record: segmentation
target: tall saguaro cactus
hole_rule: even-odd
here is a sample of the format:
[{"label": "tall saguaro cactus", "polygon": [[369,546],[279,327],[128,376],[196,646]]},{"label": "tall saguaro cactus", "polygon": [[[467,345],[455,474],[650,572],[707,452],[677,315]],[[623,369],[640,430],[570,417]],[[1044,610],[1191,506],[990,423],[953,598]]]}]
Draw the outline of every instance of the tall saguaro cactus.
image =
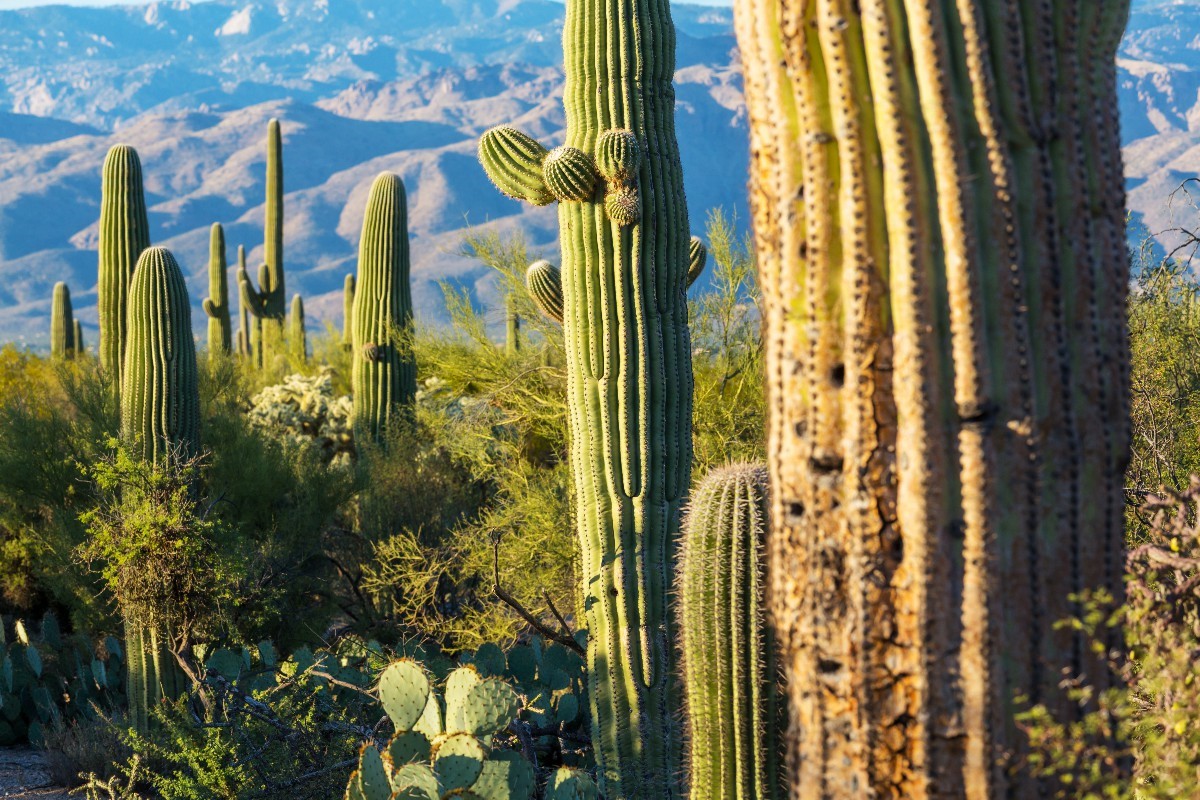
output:
[{"label": "tall saguaro cactus", "polygon": [[353,353],[352,382],[355,432],[362,441],[380,440],[390,422],[407,414],[416,394],[416,367],[411,338],[413,329],[406,195],[402,179],[393,173],[381,173],[372,185],[363,223],[352,317],[353,333]]},{"label": "tall saguaro cactus", "polygon": [[113,374],[117,388],[123,384],[121,373],[127,330],[126,315],[129,285],[141,254],[150,244],[149,229],[140,159],[135,149],[127,145],[117,144],[108,151],[103,167],[98,249],[99,253],[97,295],[99,326],[99,351],[102,368]]},{"label": "tall saguaro cactus", "polygon": [[73,322],[73,334],[72,343],[74,354],[82,354],[86,349],[83,335],[81,322],[77,317]]},{"label": "tall saguaro cactus", "polygon": [[301,295],[297,294],[292,297],[289,325],[289,345],[293,359],[302,363],[306,361],[308,352],[304,307]]},{"label": "tall saguaro cactus", "polygon": [[259,287],[255,289],[243,264],[239,269],[238,276],[239,291],[246,309],[259,323],[259,340],[256,348],[259,364],[264,367],[269,366],[276,355],[281,355],[284,341],[284,330],[287,307],[285,296],[283,258],[283,230],[284,196],[281,127],[278,120],[271,119],[268,128],[268,143],[264,243],[264,261],[259,270]]},{"label": "tall saguaro cactus", "polygon": [[352,347],[353,341],[353,311],[356,286],[356,278],[354,274],[346,274],[344,281],[343,328],[342,343],[345,349]]},{"label": "tall saguaro cactus", "polygon": [[52,357],[60,359],[73,357],[76,348],[74,339],[75,325],[69,289],[66,283],[60,281],[53,287],[51,312],[50,344]]},{"label": "tall saguaro cactus", "polygon": [[732,464],[708,473],[694,492],[684,525],[677,590],[678,614],[689,730],[689,771],[690,800],[774,800],[782,797],[779,715],[781,700],[764,607],[764,548],[767,525],[768,475],[764,465]]},{"label": "tall saguaro cactus", "polygon": [[218,222],[211,227],[209,274],[209,297],[204,300],[203,307],[208,317],[208,353],[210,359],[229,354],[232,343],[232,327],[228,292],[226,248],[223,228]]},{"label": "tall saguaro cactus", "polygon": [[493,182],[508,194],[540,205],[558,199],[565,350],[567,357],[570,452],[577,502],[576,526],[582,557],[582,606],[588,634],[587,654],[593,740],[605,797],[679,798],[682,749],[677,715],[680,693],[675,671],[668,600],[675,571],[675,539],[690,483],[692,396],[691,350],[685,290],[689,258],[689,228],[674,122],[675,33],[667,0],[567,0],[564,33],[566,145],[550,151],[507,125],[489,131],[480,142],[479,157]]},{"label": "tall saguaro cactus", "polygon": [[1128,356],[1124,316],[1128,278],[1114,56],[1129,11],[1129,0],[1045,0],[1026,4],[985,0],[738,0],[736,14],[751,124],[753,209],[765,311],[773,520],[769,548],[771,606],[789,683],[793,798],[991,798],[1039,796],[1035,778],[1022,771],[1021,738],[1011,721],[1015,693],[1072,713],[1056,692],[1060,667],[1071,668],[1103,687],[1108,671],[1076,634],[1053,626],[1073,612],[1067,594],[1087,588],[1121,589],[1123,476],[1128,440]]}]

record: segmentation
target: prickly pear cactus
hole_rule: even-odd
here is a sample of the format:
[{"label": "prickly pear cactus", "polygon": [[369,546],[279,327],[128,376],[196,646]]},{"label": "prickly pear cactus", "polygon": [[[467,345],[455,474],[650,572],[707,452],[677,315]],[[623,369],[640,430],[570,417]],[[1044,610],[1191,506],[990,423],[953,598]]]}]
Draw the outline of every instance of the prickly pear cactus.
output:
[{"label": "prickly pear cactus", "polygon": [[129,286],[142,252],[150,245],[149,226],[146,207],[141,163],[136,151],[130,146],[119,144],[110,148],[103,166],[101,207],[99,224],[97,301],[99,322],[99,351],[102,368],[114,375],[116,387],[122,387],[122,370],[126,339],[126,320]]},{"label": "prickly pear cactus", "polygon": [[223,227],[217,223],[212,226],[210,238],[209,287],[209,297],[203,301],[203,308],[208,318],[208,352],[210,360],[230,353],[232,342],[232,329],[228,291],[226,249]]},{"label": "prickly pear cactus", "polygon": [[482,676],[473,666],[460,667],[449,674],[440,697],[427,670],[417,661],[406,659],[392,663],[380,676],[379,698],[396,731],[382,752],[369,742],[362,747],[358,769],[351,775],[345,796],[346,800],[389,800],[394,797],[415,800],[448,800],[452,798],[477,798],[481,800],[531,800],[537,788],[533,767],[515,751],[494,749],[491,741],[516,718],[522,707],[521,698],[508,684],[498,678]]},{"label": "prickly pear cactus", "polygon": [[60,281],[53,287],[51,314],[50,344],[52,357],[59,359],[72,358],[76,349],[74,340],[75,326],[69,289],[65,283]]},{"label": "prickly pear cactus", "polygon": [[490,130],[480,139],[479,158],[489,177],[506,194],[538,204],[558,200],[570,435],[585,608],[593,740],[600,768],[601,791],[609,797],[681,797],[682,743],[676,716],[680,701],[667,605],[674,574],[674,542],[690,483],[692,395],[691,352],[686,291],[689,260],[689,226],[674,124],[675,33],[667,0],[567,0],[564,33],[566,147],[551,151],[507,125]]},{"label": "prickly pear cactus", "polygon": [[283,239],[284,192],[281,127],[278,120],[271,119],[268,128],[268,146],[264,243],[264,263],[260,266],[258,289],[254,287],[244,265],[240,266],[238,274],[239,291],[245,308],[260,323],[257,347],[259,365],[266,367],[272,365],[276,356],[282,355],[285,338],[286,295],[284,286]]}]

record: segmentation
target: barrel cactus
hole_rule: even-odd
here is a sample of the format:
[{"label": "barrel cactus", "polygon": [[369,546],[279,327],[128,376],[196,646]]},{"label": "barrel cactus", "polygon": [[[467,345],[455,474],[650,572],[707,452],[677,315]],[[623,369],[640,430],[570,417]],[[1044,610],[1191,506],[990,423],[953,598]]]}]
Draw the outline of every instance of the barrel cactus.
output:
[{"label": "barrel cactus", "polygon": [[689,256],[689,226],[674,124],[675,33],[667,1],[567,0],[563,38],[567,151],[551,151],[508,125],[490,130],[481,138],[478,155],[489,178],[506,194],[538,204],[558,199],[570,438],[587,641],[592,730],[602,794],[611,797],[681,797],[682,739],[676,715],[680,700],[668,603],[675,570],[675,539],[690,483],[693,391],[686,291]]},{"label": "barrel cactus", "polygon": [[50,340],[51,353],[52,357],[60,359],[72,357],[76,348],[74,340],[75,326],[69,289],[65,282],[59,282],[54,285],[52,296]]},{"label": "barrel cactus", "polygon": [[268,146],[264,235],[264,262],[260,267],[256,290],[244,266],[239,266],[238,279],[239,289],[245,308],[259,322],[257,350],[258,363],[265,368],[272,365],[276,356],[282,355],[285,338],[286,295],[284,286],[283,239],[284,192],[281,129],[279,120],[271,119],[268,128]]},{"label": "barrel cactus", "polygon": [[169,250],[157,247],[143,251],[130,288],[127,314],[129,339],[125,353],[121,399],[122,437],[136,455],[156,463],[165,458],[186,457],[199,453],[199,403],[197,369],[191,329],[191,311],[186,285],[178,264]]},{"label": "barrel cactus", "polygon": [[1033,775],[1013,713],[1020,694],[1071,719],[1080,712],[1058,688],[1063,668],[1103,690],[1111,680],[1103,648],[1091,649],[1080,632],[1054,626],[1077,611],[1069,596],[1088,588],[1122,594],[1124,473],[1129,439],[1129,358],[1124,314],[1129,280],[1114,55],[1129,13],[1129,0],[1032,2],[877,0],[797,2],[738,0],[736,14],[752,140],[752,203],[764,312],[772,505],[768,552],[769,592],[789,693],[792,798],[992,798],[1050,796],[1061,788]]},{"label": "barrel cactus", "polygon": [[563,320],[563,294],[560,270],[549,262],[544,260],[539,260],[530,265],[526,273],[526,284],[528,292],[540,311],[548,318],[561,324]]},{"label": "barrel cactus", "polygon": [[308,351],[304,307],[301,295],[295,294],[292,299],[289,321],[289,345],[292,357],[299,364],[307,361]]},{"label": "barrel cactus", "polygon": [[381,675],[378,696],[396,731],[382,753],[370,742],[362,747],[357,770],[351,776],[345,796],[348,800],[388,800],[392,798],[411,798],[415,800],[448,800],[452,798],[477,798],[481,800],[532,800],[536,789],[536,777],[531,764],[515,751],[492,749],[492,739],[515,719],[521,708],[520,696],[505,682],[497,678],[480,676],[473,666],[460,667],[449,674],[440,698],[427,671],[416,661],[406,659],[392,663]]},{"label": "barrel cactus", "polygon": [[211,359],[230,353],[232,341],[232,328],[228,290],[225,236],[221,225],[217,223],[212,226],[210,235],[209,290],[209,297],[203,301],[203,308],[208,318],[208,354]]},{"label": "barrel cactus", "polygon": [[689,780],[691,800],[766,800],[783,797],[778,711],[782,708],[772,650],[769,645],[764,604],[765,563],[763,558],[767,521],[767,471],[764,465],[736,464],[716,469],[704,478],[693,493],[683,530],[677,591],[678,615],[689,732]]},{"label": "barrel cactus", "polygon": [[349,349],[353,346],[353,308],[356,285],[356,278],[354,274],[347,274],[344,279],[343,322],[342,344],[344,348]]},{"label": "barrel cactus", "polygon": [[99,324],[99,352],[102,367],[113,375],[117,387],[123,386],[122,369],[126,340],[129,285],[142,252],[150,245],[149,229],[141,163],[136,150],[128,145],[117,144],[109,150],[102,170],[102,193],[99,227],[97,300]]},{"label": "barrel cactus", "polygon": [[407,418],[416,394],[416,367],[412,344],[413,326],[405,186],[398,175],[384,172],[376,178],[372,186],[363,223],[353,310],[353,361],[352,380],[356,439],[360,442],[381,440],[390,421],[397,418]]}]

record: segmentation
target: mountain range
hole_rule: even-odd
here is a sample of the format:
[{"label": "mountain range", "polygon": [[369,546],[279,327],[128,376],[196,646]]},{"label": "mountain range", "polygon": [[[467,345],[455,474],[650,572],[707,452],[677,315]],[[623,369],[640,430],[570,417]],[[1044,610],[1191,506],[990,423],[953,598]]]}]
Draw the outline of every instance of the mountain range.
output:
[{"label": "mountain range", "polygon": [[[309,318],[340,323],[342,276],[353,269],[363,210],[372,178],[383,169],[400,173],[408,189],[414,297],[419,317],[432,321],[442,319],[441,280],[467,287],[481,307],[499,308],[496,280],[487,268],[458,253],[465,227],[486,225],[524,233],[532,252],[556,257],[557,222],[553,208],[534,209],[504,198],[489,184],[474,156],[478,135],[493,125],[512,122],[549,145],[563,140],[561,53],[562,4],[539,0],[218,0],[194,4],[179,0],[142,6],[87,8],[52,6],[0,12],[0,339],[44,345],[52,285],[67,280],[88,341],[95,345],[96,228],[103,154],[117,141],[135,145],[143,159],[153,242],[173,249],[188,273],[197,333],[204,329],[199,304],[207,292],[208,226],[224,223],[232,262],[237,244],[246,244],[252,269],[261,257],[267,120],[278,117],[284,127],[287,291],[303,293]],[[1144,0],[1137,2],[1119,60],[1123,126],[1131,209],[1154,231],[1170,226],[1165,202],[1172,188],[1200,169],[1200,3]],[[677,28],[677,126],[693,232],[702,233],[707,211],[721,206],[745,224],[748,135],[731,9],[675,4],[672,11]]]}]

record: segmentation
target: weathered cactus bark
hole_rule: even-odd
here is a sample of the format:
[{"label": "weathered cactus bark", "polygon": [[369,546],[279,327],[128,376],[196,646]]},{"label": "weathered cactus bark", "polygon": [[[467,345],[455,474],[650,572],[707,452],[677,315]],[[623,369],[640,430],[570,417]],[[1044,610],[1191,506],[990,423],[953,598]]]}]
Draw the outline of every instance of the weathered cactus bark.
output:
[{"label": "weathered cactus bark", "polygon": [[212,226],[210,235],[209,296],[203,302],[203,308],[208,318],[207,337],[209,359],[215,359],[230,352],[232,343],[232,328],[228,290],[226,248],[223,228],[218,222]]},{"label": "weathered cactus bark", "polygon": [[587,657],[592,730],[602,794],[609,798],[676,798],[682,795],[682,739],[679,721],[680,691],[674,663],[672,623],[667,606],[675,569],[676,540],[691,473],[692,370],[686,291],[689,256],[689,227],[674,125],[675,32],[667,0],[567,0],[564,30],[566,145],[550,151],[506,125],[489,131],[480,142],[480,158],[494,184],[510,195],[537,204],[559,200],[562,310],[567,367],[570,451],[576,497],[576,527],[582,555],[582,606],[588,634]]},{"label": "weathered cactus bark", "polygon": [[791,785],[794,798],[989,798],[1037,796],[1036,780],[1022,771],[1012,713],[1017,692],[1072,713],[1057,697],[1059,669],[1068,667],[1104,686],[1108,671],[1077,634],[1051,627],[1074,610],[1066,595],[1087,588],[1122,589],[1122,482],[1128,440],[1126,302],[1128,273],[1113,56],[1128,14],[1129,0],[954,0],[738,0],[736,15],[752,133],[752,200],[766,319],[773,521],[769,545],[770,603],[789,681]]}]

